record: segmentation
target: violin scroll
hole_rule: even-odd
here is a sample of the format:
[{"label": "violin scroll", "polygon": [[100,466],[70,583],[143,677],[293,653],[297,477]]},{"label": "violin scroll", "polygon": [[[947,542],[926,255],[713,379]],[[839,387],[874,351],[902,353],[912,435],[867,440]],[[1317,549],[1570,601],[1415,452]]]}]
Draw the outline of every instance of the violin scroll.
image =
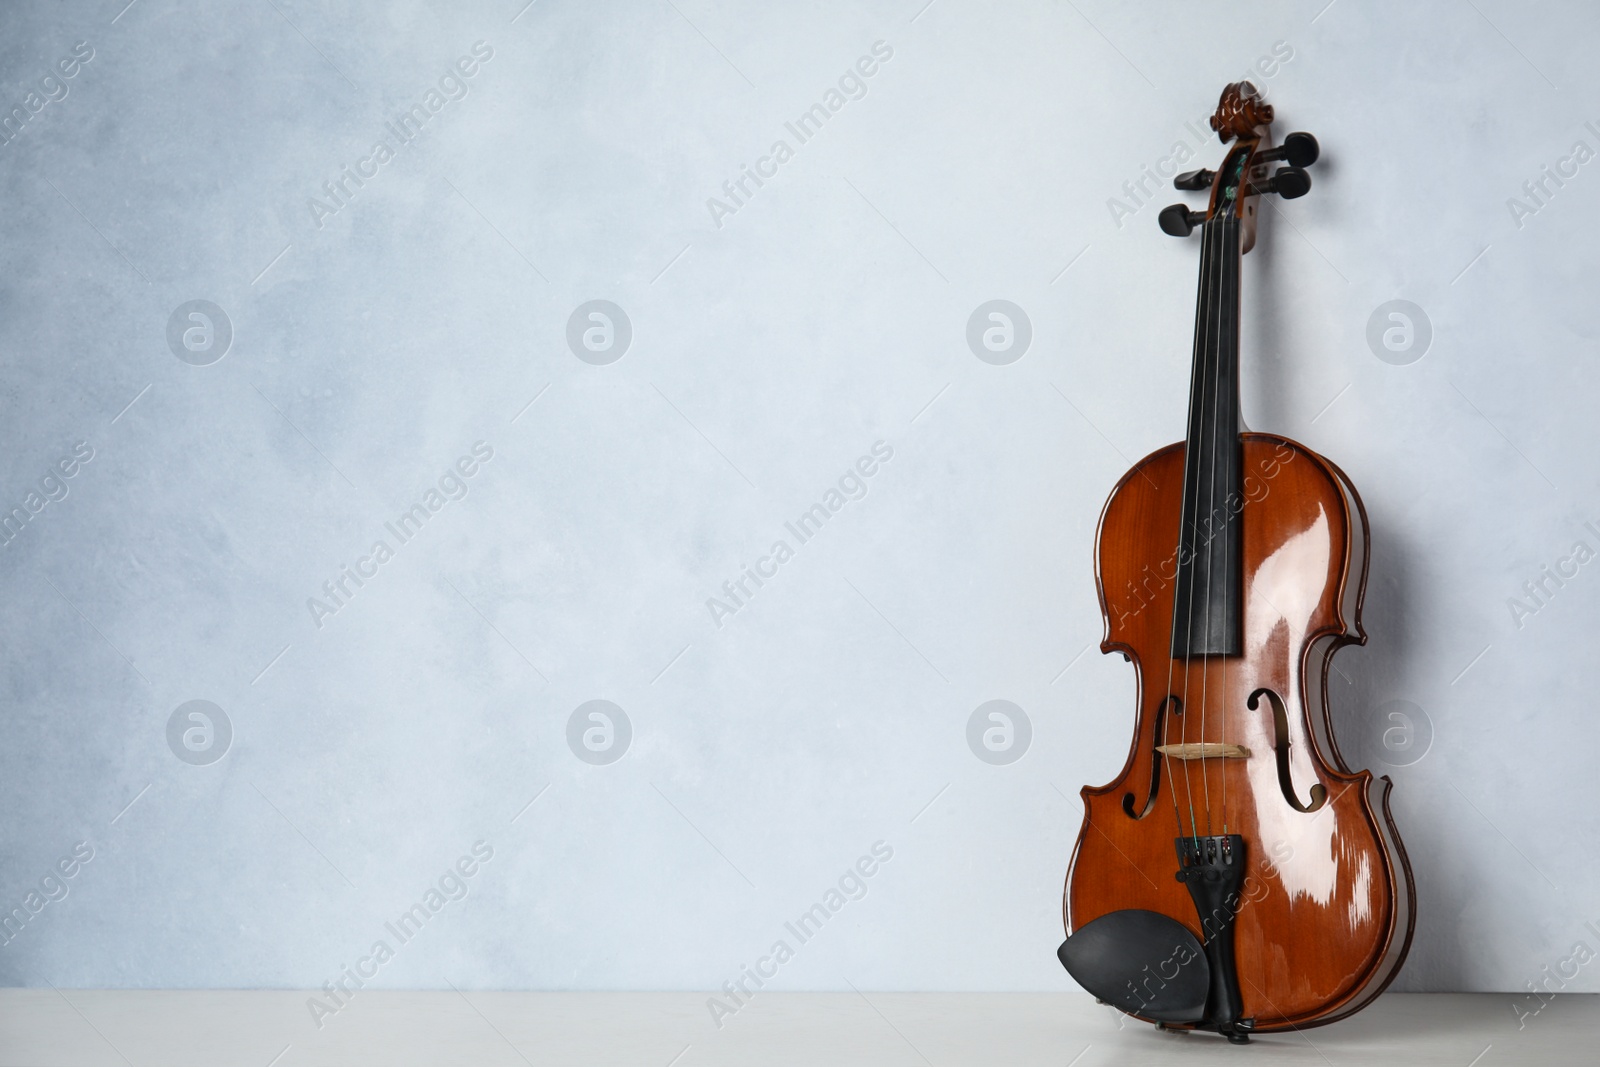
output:
[{"label": "violin scroll", "polygon": [[1228,84],[1222,92],[1216,112],[1209,118],[1210,125],[1224,144],[1236,138],[1244,139],[1256,136],[1258,128],[1270,126],[1274,117],[1274,107],[1263,102],[1252,83],[1245,81]]}]

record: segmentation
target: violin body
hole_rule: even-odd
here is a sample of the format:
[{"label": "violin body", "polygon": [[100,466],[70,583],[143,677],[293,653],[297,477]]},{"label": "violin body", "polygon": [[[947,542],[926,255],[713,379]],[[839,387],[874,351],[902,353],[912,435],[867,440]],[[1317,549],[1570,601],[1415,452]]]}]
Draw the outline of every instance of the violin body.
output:
[{"label": "violin body", "polygon": [[1082,789],[1084,818],[1066,880],[1060,962],[1087,991],[1126,1013],[1173,1029],[1212,1030],[1242,1044],[1254,1033],[1329,1023],[1358,1010],[1381,992],[1403,964],[1414,926],[1415,887],[1388,805],[1390,780],[1347,766],[1334,739],[1327,699],[1332,656],[1341,646],[1366,642],[1360,621],[1369,546],[1366,512],[1349,478],[1322,456],[1281,436],[1243,431],[1239,392],[1241,257],[1255,242],[1259,196],[1304,196],[1320,149],[1309,133],[1290,133],[1281,147],[1271,145],[1272,110],[1247,82],[1227,86],[1211,123],[1224,144],[1235,142],[1218,168],[1177,175],[1178,189],[1212,191],[1206,212],[1176,204],[1160,212],[1161,229],[1176,237],[1202,232],[1188,427],[1184,440],[1145,457],[1116,485],[1104,508],[1097,533],[1096,582],[1105,626],[1103,652],[1121,652],[1136,668],[1138,695],[1132,745],[1122,770],[1109,784]]},{"label": "violin body", "polygon": [[[1140,908],[1179,918],[1199,937],[1203,934],[1187,889],[1173,877],[1173,839],[1189,834],[1189,796],[1208,790],[1214,822],[1226,789],[1228,830],[1252,842],[1234,927],[1234,948],[1243,1013],[1259,1032],[1331,1022],[1360,1008],[1384,988],[1402,963],[1414,925],[1411,875],[1388,809],[1389,779],[1346,769],[1328,725],[1326,692],[1331,655],[1344,644],[1365,642],[1359,616],[1366,577],[1368,533],[1361,499],[1338,468],[1305,447],[1269,434],[1241,434],[1245,481],[1239,516],[1243,560],[1244,650],[1222,670],[1217,657],[1181,665],[1168,682],[1175,574],[1171,533],[1179,521],[1185,465],[1182,441],[1153,453],[1122,478],[1105,505],[1097,536],[1097,586],[1106,626],[1102,652],[1122,652],[1138,672],[1138,727],[1123,770],[1107,785],[1082,789],[1085,814],[1066,885],[1063,914],[1068,933],[1113,910]],[[1211,760],[1205,773],[1164,760],[1155,747],[1180,733],[1172,719],[1199,715],[1201,689],[1206,689],[1206,738],[1226,737],[1251,753],[1250,758]],[[1160,709],[1169,690],[1192,694],[1183,712]],[[1249,698],[1263,688],[1283,698],[1282,724],[1270,700]],[[1280,778],[1279,742],[1287,743],[1287,780]],[[1326,799],[1312,812],[1298,810],[1312,805],[1317,785]]]}]

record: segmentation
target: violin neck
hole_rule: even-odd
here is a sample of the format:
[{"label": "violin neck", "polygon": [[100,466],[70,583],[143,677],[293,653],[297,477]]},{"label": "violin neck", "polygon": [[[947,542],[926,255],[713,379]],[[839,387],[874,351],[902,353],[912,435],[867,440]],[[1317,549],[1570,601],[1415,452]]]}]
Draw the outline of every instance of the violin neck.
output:
[{"label": "violin neck", "polygon": [[1206,655],[1240,655],[1242,636],[1242,543],[1238,516],[1243,504],[1239,406],[1240,222],[1231,212],[1220,212],[1204,223],[1196,322],[1172,642],[1173,658]]}]

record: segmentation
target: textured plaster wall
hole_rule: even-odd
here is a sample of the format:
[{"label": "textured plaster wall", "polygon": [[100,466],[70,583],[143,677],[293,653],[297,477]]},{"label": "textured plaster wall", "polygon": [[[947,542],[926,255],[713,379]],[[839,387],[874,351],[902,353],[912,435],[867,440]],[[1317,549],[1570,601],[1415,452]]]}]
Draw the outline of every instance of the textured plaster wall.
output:
[{"label": "textured plaster wall", "polygon": [[[1286,130],[1311,130],[1325,148],[1310,196],[1269,208],[1245,271],[1244,405],[1248,423],[1300,439],[1340,462],[1364,495],[1373,530],[1366,648],[1341,653],[1332,689],[1339,740],[1351,762],[1389,775],[1420,898],[1416,943],[1398,989],[1517,990],[1567,957],[1600,915],[1591,654],[1600,617],[1596,258],[1600,228],[1600,21],[1582,4],[1116,4],[569,2],[416,4],[110,2],[0,10],[0,203],[0,507],[21,509],[1,553],[0,905],[23,913],[0,953],[0,981],[26,986],[318,986],[359,965],[389,988],[714,989],[787,941],[779,988],[1059,990],[1060,887],[1079,822],[1077,789],[1116,774],[1131,736],[1133,672],[1101,654],[1091,552],[1099,505],[1131,461],[1182,435],[1197,246],[1157,231],[1158,208],[1183,197],[1145,175],[1220,157],[1199,133],[1223,83],[1253,72]],[[983,745],[994,700],[1011,702],[1008,764]],[[784,924],[836,898],[837,912],[803,943]],[[993,300],[1009,301],[1010,336],[983,337]],[[826,523],[791,530],[818,503]]]}]

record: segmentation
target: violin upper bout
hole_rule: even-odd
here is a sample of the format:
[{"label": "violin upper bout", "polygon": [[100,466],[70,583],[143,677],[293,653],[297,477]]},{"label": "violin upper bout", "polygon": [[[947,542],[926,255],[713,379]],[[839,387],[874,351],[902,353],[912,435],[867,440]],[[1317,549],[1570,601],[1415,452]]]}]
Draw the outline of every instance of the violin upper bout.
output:
[{"label": "violin upper bout", "polygon": [[[1339,645],[1366,641],[1360,618],[1367,571],[1368,537],[1365,512],[1357,493],[1341,470],[1311,450],[1277,434],[1242,433],[1243,479],[1237,507],[1243,526],[1242,584],[1246,645],[1263,641],[1282,623],[1306,640],[1332,636]],[[1178,442],[1151,453],[1129,470],[1110,493],[1100,517],[1096,550],[1096,582],[1104,624],[1101,652],[1120,652],[1134,663],[1169,642],[1178,565],[1178,533],[1182,512],[1184,445]]]},{"label": "violin upper bout", "polygon": [[1246,491],[1259,495],[1260,511],[1253,522],[1255,537],[1247,536],[1246,572],[1253,582],[1278,586],[1278,591],[1261,590],[1263,600],[1294,600],[1320,590],[1315,608],[1307,612],[1303,621],[1305,639],[1332,638],[1335,648],[1347,644],[1364,644],[1367,636],[1360,620],[1368,569],[1369,536],[1364,505],[1350,480],[1335,464],[1305,446],[1276,434],[1243,434],[1247,466]]},{"label": "violin upper bout", "polygon": [[1138,649],[1167,631],[1172,607],[1184,470],[1184,446],[1181,442],[1164,447],[1143,458],[1121,478],[1108,497],[1101,514],[1096,539],[1096,582],[1104,625],[1101,653],[1118,652],[1138,664]]}]

